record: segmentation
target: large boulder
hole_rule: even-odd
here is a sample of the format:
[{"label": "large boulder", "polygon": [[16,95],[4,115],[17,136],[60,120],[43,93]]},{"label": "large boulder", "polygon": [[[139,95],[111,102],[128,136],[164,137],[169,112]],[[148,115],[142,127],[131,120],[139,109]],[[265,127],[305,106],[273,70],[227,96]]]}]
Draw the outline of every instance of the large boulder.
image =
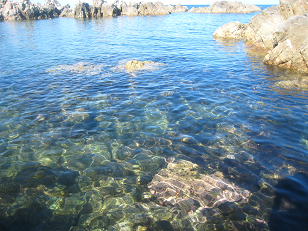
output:
[{"label": "large boulder", "polygon": [[0,16],[0,21],[2,20],[1,19],[6,20],[13,20],[36,19],[42,19],[58,17],[61,13],[62,10],[64,9],[57,0],[46,0],[44,4],[45,5],[37,4],[33,4],[28,0],[20,0],[19,2],[15,2],[10,0],[9,1],[5,0],[1,0],[0,6],[0,14],[2,17]]},{"label": "large boulder", "polygon": [[162,2],[156,2],[155,4],[151,2],[149,2],[141,4],[138,10],[139,14],[142,15],[161,15],[170,14],[170,10],[169,12],[167,5],[166,7]]},{"label": "large boulder", "polygon": [[44,5],[45,8],[51,7],[54,8],[60,8],[61,6],[61,4],[56,0],[45,0]]},{"label": "large boulder", "polygon": [[103,17],[112,16],[117,16],[121,15],[121,11],[118,7],[117,5],[113,4],[104,3],[101,8],[101,13]]},{"label": "large boulder", "polygon": [[11,21],[14,20],[23,20],[24,18],[24,17],[20,9],[19,8],[19,3],[8,0],[5,4],[3,8],[2,7],[1,12],[3,20]]},{"label": "large boulder", "polygon": [[213,37],[216,38],[221,38],[226,39],[224,38],[230,39],[228,38],[235,39],[244,39],[245,37],[245,33],[247,28],[247,24],[244,24],[237,21],[238,22],[232,22],[228,23],[221,27],[220,27],[214,32]]},{"label": "large boulder", "polygon": [[181,4],[177,4],[176,6],[169,5],[168,8],[169,12],[174,13],[179,13],[186,12],[188,11],[188,7],[186,6],[182,6]]},{"label": "large boulder", "polygon": [[[47,18],[54,18],[59,17],[59,16],[61,13],[62,12],[58,9],[61,8],[61,4],[56,0],[45,0],[45,4],[44,2],[42,13],[46,14],[47,16]],[[43,18],[45,18],[44,16]]]},{"label": "large boulder", "polygon": [[162,169],[158,174],[154,175],[153,180],[147,185],[152,195],[152,201],[160,205],[167,206],[172,206],[174,210],[172,211],[181,210],[191,214],[196,214],[203,209],[214,208],[221,208],[224,203],[231,204],[236,202],[243,203],[250,196],[250,192],[236,186],[225,179],[214,175],[205,175],[197,173],[199,166],[189,161],[175,159],[174,162],[168,163],[167,168]]},{"label": "large boulder", "polygon": [[33,4],[28,0],[24,0],[19,2],[19,6],[18,6],[22,14],[24,19],[38,19],[40,16],[42,12],[42,9],[37,6]]},{"label": "large boulder", "polygon": [[70,8],[70,5],[68,4],[60,8],[61,14],[60,13],[59,17],[74,17],[74,10]]},{"label": "large boulder", "polygon": [[122,8],[122,10],[121,15],[132,16],[138,16],[139,12],[138,11],[139,5],[135,4],[136,5],[128,5],[124,3],[121,8]]},{"label": "large boulder", "polygon": [[197,13],[248,13],[261,11],[262,10],[258,7],[254,5],[250,4],[244,4],[241,2],[236,2],[238,1],[232,2],[225,1],[221,1],[219,2],[215,2],[211,5],[208,7],[191,8],[190,12]]},{"label": "large boulder", "polygon": [[123,15],[131,16],[144,15],[167,15],[165,14],[184,12],[188,11],[188,7],[179,4],[175,6],[169,5],[165,5],[161,2],[154,2],[156,3],[149,2],[145,2],[147,3],[128,4],[130,5],[125,4],[125,3],[121,5],[122,12],[120,13]]},{"label": "large boulder", "polygon": [[[246,44],[255,49],[261,49],[269,51],[264,60],[264,64],[273,65],[298,71],[304,73],[308,73],[307,66],[307,48],[308,40],[306,39],[308,32],[308,0],[280,0],[280,4],[278,6],[274,6],[267,8],[257,15],[252,18],[245,31]],[[243,31],[236,29],[235,25],[231,24],[225,24],[222,28],[218,28],[213,37],[221,37],[217,35],[225,37],[234,38],[235,34],[243,34]]]},{"label": "large boulder", "polygon": [[0,11],[1,9],[2,8],[3,8],[7,1],[8,0],[0,0]]},{"label": "large boulder", "polygon": [[265,56],[264,63],[290,69],[293,69],[303,73],[308,73],[308,17],[299,15],[291,17],[282,24],[276,26],[274,32],[274,44],[275,48],[272,50]]},{"label": "large boulder", "polygon": [[253,17],[248,26],[246,33],[246,37],[248,44],[252,46],[269,50],[273,49],[274,30],[276,25],[284,23],[285,20],[295,15],[306,15],[308,11],[308,0],[281,0],[279,6],[274,6],[267,8],[260,14]]},{"label": "large boulder", "polygon": [[77,18],[90,18],[91,16],[90,11],[90,7],[88,3],[83,2],[79,2],[79,3],[75,5],[74,12],[74,17]]},{"label": "large boulder", "polygon": [[308,5],[307,0],[280,0],[279,9],[284,18],[287,19],[295,15],[307,15],[308,9]]},{"label": "large boulder", "polygon": [[95,7],[100,8],[103,4],[105,1],[103,0],[93,0],[92,3],[93,1],[92,5]]},{"label": "large boulder", "polygon": [[265,49],[269,49],[268,50],[273,48],[273,31],[276,25],[279,24],[283,23],[285,20],[283,16],[281,14],[278,6],[272,6],[262,11],[262,13],[257,15],[253,17],[248,25],[245,35],[248,44],[257,47]]}]

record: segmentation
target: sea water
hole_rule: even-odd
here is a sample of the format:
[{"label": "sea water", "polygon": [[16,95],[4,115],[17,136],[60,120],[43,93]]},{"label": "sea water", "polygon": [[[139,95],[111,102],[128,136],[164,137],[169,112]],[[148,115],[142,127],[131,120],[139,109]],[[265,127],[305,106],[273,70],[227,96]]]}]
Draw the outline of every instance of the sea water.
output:
[{"label": "sea water", "polygon": [[[171,15],[88,19],[56,18],[58,19],[0,23],[0,230],[269,230],[281,225],[286,230],[291,227],[300,231],[306,218],[308,150],[308,90],[284,83],[301,82],[305,76],[264,65],[262,61],[264,54],[259,54],[246,47],[244,41],[222,41],[213,39],[212,34],[219,27],[230,21],[248,22],[257,13],[245,14],[210,14],[176,13]],[[217,182],[246,192],[246,196],[239,200],[223,201],[219,204],[199,204],[196,192],[183,190],[173,198],[193,198],[194,207],[182,206],[180,202],[168,204],[160,201],[149,188],[165,168],[186,160],[188,172],[193,171],[196,179],[186,180],[186,185],[202,176],[214,177],[217,187]],[[150,61],[156,64],[147,69],[131,72],[124,68],[126,62],[131,60]],[[225,189],[219,188],[211,191],[212,199],[227,194]],[[182,175],[181,167],[173,174]]]}]

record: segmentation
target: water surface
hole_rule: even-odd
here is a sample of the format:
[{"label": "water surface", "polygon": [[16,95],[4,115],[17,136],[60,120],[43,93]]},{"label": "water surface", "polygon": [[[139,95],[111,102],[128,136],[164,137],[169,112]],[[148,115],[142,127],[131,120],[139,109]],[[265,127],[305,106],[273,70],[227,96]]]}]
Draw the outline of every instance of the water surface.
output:
[{"label": "water surface", "polygon": [[[230,21],[248,22],[256,13],[240,15],[234,14],[202,14],[184,13],[163,16],[125,17],[79,20],[68,18],[45,20],[0,23],[0,202],[1,230],[214,230],[268,230],[282,223],[286,229],[293,227],[303,228],[302,222],[306,220],[305,207],[299,206],[306,202],[307,183],[308,125],[306,119],[308,112],[308,92],[304,89],[282,87],[281,81],[300,81],[304,76],[263,65],[262,56],[254,54],[246,48],[243,41],[215,41],[211,36],[217,28]],[[218,177],[221,181],[248,191],[250,196],[245,200],[225,203],[218,207],[208,206],[209,212],[203,214],[200,207],[190,210],[158,203],[152,196],[148,186],[154,176],[171,162],[185,160],[198,165],[197,170],[198,174]],[[122,68],[125,62],[134,59],[162,64],[153,69],[130,73]],[[290,211],[296,218],[285,216]]]}]

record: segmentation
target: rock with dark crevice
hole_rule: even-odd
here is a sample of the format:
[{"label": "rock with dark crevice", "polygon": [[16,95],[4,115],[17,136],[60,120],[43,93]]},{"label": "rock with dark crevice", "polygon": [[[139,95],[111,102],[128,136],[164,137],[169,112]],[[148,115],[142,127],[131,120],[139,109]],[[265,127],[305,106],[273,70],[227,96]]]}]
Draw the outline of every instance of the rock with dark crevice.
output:
[{"label": "rock with dark crevice", "polygon": [[255,50],[261,49],[269,53],[264,57],[264,63],[268,65],[280,67],[302,73],[308,73],[308,42],[307,38],[308,30],[308,19],[307,15],[308,9],[308,0],[280,0],[280,4],[278,6],[274,6],[267,8],[257,15],[252,18],[248,25],[246,30],[238,29],[230,23],[225,25],[214,33],[214,37],[217,38],[221,35],[225,38],[234,38],[238,33],[240,38],[245,33],[246,44]]},{"label": "rock with dark crevice", "polygon": [[32,4],[29,0],[25,0],[17,2],[9,0],[10,1],[4,0],[2,0],[0,4],[0,21],[4,20],[7,21],[37,19],[45,19],[59,17],[60,13],[61,15],[62,10],[69,8],[70,7],[61,7],[60,3],[56,0],[46,0],[46,2],[42,5],[38,3],[39,4]]},{"label": "rock with dark crevice", "polygon": [[308,17],[299,15],[291,17],[282,24],[276,26],[274,30],[274,49],[272,50],[265,56],[264,61],[265,64],[277,66],[284,68],[296,70],[303,73],[308,73]]}]

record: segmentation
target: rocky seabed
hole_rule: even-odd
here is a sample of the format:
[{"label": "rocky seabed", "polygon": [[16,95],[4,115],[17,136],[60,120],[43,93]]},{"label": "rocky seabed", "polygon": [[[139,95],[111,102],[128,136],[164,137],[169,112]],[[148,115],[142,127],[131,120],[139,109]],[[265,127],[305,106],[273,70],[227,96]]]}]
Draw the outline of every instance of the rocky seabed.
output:
[{"label": "rocky seabed", "polygon": [[[161,104],[160,98],[172,97],[176,92],[169,91],[154,100],[142,99],[137,96],[122,102],[128,105],[137,105],[144,108],[144,116],[137,111],[132,113],[130,108],[120,112],[113,106],[119,103],[113,100],[110,95],[101,93],[88,98],[66,95],[59,112],[50,114],[26,115],[24,121],[17,121],[19,111],[9,111],[3,110],[0,114],[6,125],[0,126],[0,130],[7,139],[0,139],[1,162],[0,183],[0,228],[7,230],[112,230],[263,230],[268,230],[268,208],[272,207],[274,199],[274,183],[283,176],[265,169],[259,170],[261,164],[255,154],[259,147],[251,138],[251,129],[244,124],[216,123],[214,131],[203,125],[203,117],[208,120],[228,117],[232,112],[215,108],[200,107],[194,104],[188,104],[187,109],[176,118],[173,123],[178,124],[178,129],[168,122],[169,115],[168,104]],[[45,70],[50,78],[66,75],[105,75],[109,72],[123,72],[133,76],[145,72],[159,71],[165,64],[148,61],[124,60],[108,70],[104,65],[80,62],[72,65],[61,65]],[[96,132],[86,129],[92,108],[104,109],[93,118],[102,132]],[[77,107],[76,101],[89,105],[88,109]],[[48,88],[56,90],[59,83],[54,82]],[[195,115],[190,115],[192,107],[197,111]],[[195,136],[189,135],[192,131],[199,134]],[[254,174],[260,170],[262,177]],[[182,96],[178,95],[179,100],[186,100]]]}]

